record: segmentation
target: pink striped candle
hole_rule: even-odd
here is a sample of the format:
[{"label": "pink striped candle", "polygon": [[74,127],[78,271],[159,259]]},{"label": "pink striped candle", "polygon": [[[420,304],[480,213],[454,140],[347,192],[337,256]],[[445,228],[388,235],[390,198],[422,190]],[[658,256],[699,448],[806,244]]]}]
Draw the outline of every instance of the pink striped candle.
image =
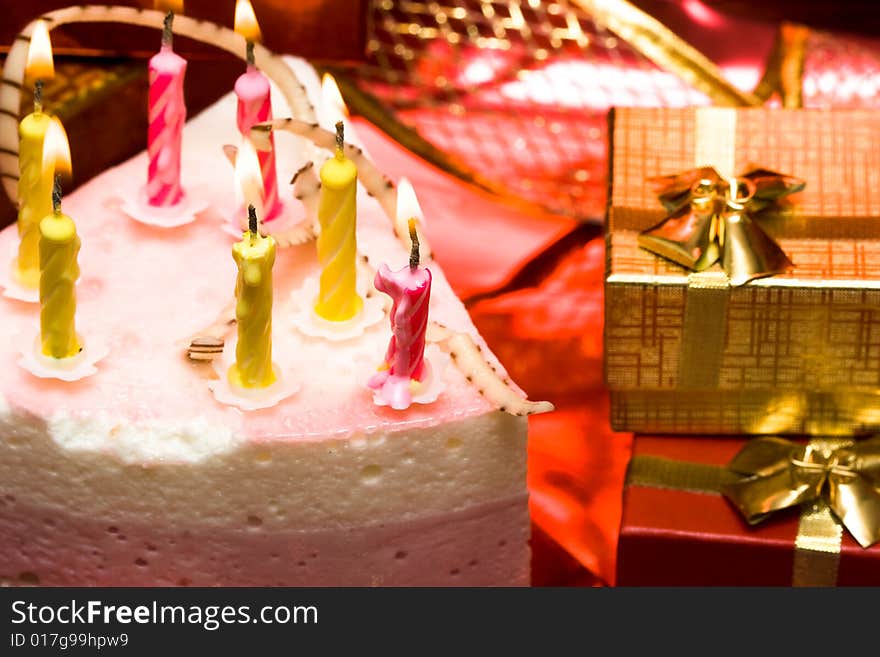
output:
[{"label": "pink striped candle", "polygon": [[[238,129],[244,137],[249,137],[250,128],[255,124],[272,120],[270,85],[268,80],[253,64],[249,64],[246,72],[239,77],[235,84],[235,92],[238,99],[237,114]],[[274,150],[274,136],[270,135],[271,150],[260,151],[259,155],[263,184],[263,222],[270,221],[278,217],[282,209],[282,205],[279,199]]]},{"label": "pink striped candle", "polygon": [[425,343],[432,277],[430,270],[418,266],[418,243],[413,222],[410,222],[410,233],[413,240],[413,251],[409,266],[394,272],[383,262],[373,281],[376,289],[392,297],[393,303],[390,315],[392,334],[382,368],[368,381],[368,386],[375,390],[384,403],[397,410],[407,409],[412,404],[413,382],[421,382],[426,372],[424,359]]},{"label": "pink striped candle", "polygon": [[174,16],[170,12],[166,17],[161,50],[149,60],[149,97],[148,154],[149,158],[147,191],[147,198],[150,205],[164,207],[175,205],[184,197],[180,179],[181,163],[182,133],[186,118],[186,109],[183,90],[187,61],[172,51],[171,24]]}]

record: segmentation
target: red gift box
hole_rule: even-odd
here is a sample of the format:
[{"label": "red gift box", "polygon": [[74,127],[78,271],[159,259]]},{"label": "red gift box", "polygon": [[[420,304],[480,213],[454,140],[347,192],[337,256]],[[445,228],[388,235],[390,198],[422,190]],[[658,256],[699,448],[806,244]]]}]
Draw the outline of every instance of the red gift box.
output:
[{"label": "red gift box", "polygon": [[838,553],[806,549],[810,544],[809,523],[801,520],[801,512],[798,508],[779,511],[758,525],[750,526],[730,502],[716,490],[723,470],[748,439],[636,436],[624,496],[622,522],[618,545],[617,584],[623,586],[775,586],[835,584],[843,586],[880,585],[880,542],[865,550],[843,529]]}]

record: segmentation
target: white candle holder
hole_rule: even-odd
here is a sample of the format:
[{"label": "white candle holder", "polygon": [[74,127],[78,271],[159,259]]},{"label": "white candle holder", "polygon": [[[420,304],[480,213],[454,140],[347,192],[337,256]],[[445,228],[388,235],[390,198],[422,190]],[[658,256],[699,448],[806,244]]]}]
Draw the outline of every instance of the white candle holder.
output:
[{"label": "white candle holder", "polygon": [[371,287],[364,277],[359,275],[357,283],[357,291],[363,300],[363,305],[356,317],[343,321],[331,321],[319,316],[314,310],[320,292],[320,276],[312,276],[307,278],[302,286],[291,294],[292,306],[289,317],[293,327],[303,335],[324,339],[333,342],[341,342],[361,336],[368,328],[377,324],[385,318],[385,301],[379,293]]},{"label": "white candle holder", "polygon": [[81,335],[77,333],[77,338],[82,347],[79,353],[67,358],[59,359],[44,355],[42,349],[40,329],[36,327],[19,335],[17,339],[20,356],[17,364],[36,377],[46,379],[53,379],[69,382],[75,381],[89,377],[98,371],[96,363],[108,355],[110,349],[99,340],[92,339],[87,343]]},{"label": "white candle holder", "polygon": [[197,216],[207,208],[209,204],[205,199],[207,195],[189,193],[184,190],[181,200],[170,206],[154,206],[149,203],[145,186],[140,188],[134,199],[128,198],[122,201],[120,208],[129,218],[146,225],[162,228],[173,228],[189,224],[196,220]]},{"label": "white candle holder", "polygon": [[[430,404],[436,401],[446,388],[445,377],[445,371],[450,361],[449,356],[443,352],[435,345],[426,345],[424,360],[424,376],[421,382],[398,376],[392,376],[386,371],[380,371],[374,374],[367,383],[367,387],[372,391],[374,405],[382,407],[387,406],[397,410],[405,410],[412,404]],[[407,388],[410,396],[410,403],[403,405],[394,405],[396,400],[405,399],[406,395],[401,393],[400,387]]]},{"label": "white candle holder", "polygon": [[16,261],[14,255],[7,267],[0,267],[0,285],[4,297],[28,303],[39,303],[39,288],[32,288],[24,286],[17,280],[15,275]]},{"label": "white candle holder", "polygon": [[19,245],[18,241],[13,240],[9,245],[8,260],[8,265],[4,267],[0,266],[0,286],[3,296],[12,299],[28,303],[39,303],[39,287],[32,288],[22,285],[15,275]]},{"label": "white candle holder", "polygon": [[297,393],[302,386],[289,372],[285,372],[273,361],[273,371],[277,380],[269,386],[262,388],[245,388],[237,386],[231,383],[228,376],[229,370],[235,362],[235,351],[237,340],[230,340],[226,342],[222,356],[214,361],[213,366],[218,379],[210,381],[208,385],[218,402],[227,405],[236,407],[244,411],[250,411],[270,408]]}]

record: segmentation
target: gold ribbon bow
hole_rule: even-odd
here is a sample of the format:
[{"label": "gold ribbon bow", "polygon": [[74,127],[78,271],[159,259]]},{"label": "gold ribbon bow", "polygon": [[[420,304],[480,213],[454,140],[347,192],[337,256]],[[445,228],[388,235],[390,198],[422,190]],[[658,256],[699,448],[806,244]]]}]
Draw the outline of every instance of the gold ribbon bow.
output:
[{"label": "gold ribbon bow", "polygon": [[747,443],[728,466],[729,470],[745,477],[724,483],[721,491],[737,508],[751,525],[758,523],[774,511],[817,501],[825,501],[835,516],[863,548],[880,541],[880,437],[871,439],[834,448],[829,446],[801,445],[779,438],[757,438]]},{"label": "gold ribbon bow", "polygon": [[657,224],[639,234],[638,242],[643,248],[695,271],[703,271],[719,261],[732,285],[742,285],[753,279],[785,272],[793,266],[778,244],[753,220],[752,215],[783,198],[804,188],[805,182],[800,179],[759,167],[752,167],[738,177],[725,180],[713,167],[702,167],[674,175],[657,177],[649,179],[669,215]]}]

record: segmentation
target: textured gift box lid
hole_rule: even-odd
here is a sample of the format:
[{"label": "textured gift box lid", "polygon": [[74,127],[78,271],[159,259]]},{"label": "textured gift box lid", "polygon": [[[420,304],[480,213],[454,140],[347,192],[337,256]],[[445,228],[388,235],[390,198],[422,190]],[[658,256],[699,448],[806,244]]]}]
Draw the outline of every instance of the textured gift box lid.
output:
[{"label": "textured gift box lid", "polygon": [[[647,178],[718,164],[707,160],[718,150],[718,142],[731,139],[735,173],[753,164],[805,179],[806,189],[793,197],[789,210],[779,217],[761,223],[778,240],[797,267],[790,274],[769,279],[817,279],[861,282],[880,279],[880,244],[870,240],[880,238],[880,122],[880,113],[866,110],[793,110],[753,108],[734,110],[712,108],[667,109],[621,108],[612,111],[611,142],[611,188],[607,226],[610,248],[608,277],[659,277],[686,283],[687,270],[636,247],[636,234],[661,220],[665,214]],[[707,112],[734,112],[734,135],[723,135],[710,131],[698,136],[699,117]]]},{"label": "textured gift box lid", "polygon": [[[799,515],[796,509],[781,511],[758,526],[750,527],[722,495],[630,484],[625,488],[617,564],[617,584],[634,586],[649,585],[791,586]],[[648,456],[702,464],[723,465],[729,462],[746,441],[740,438],[675,437],[637,436],[634,442],[633,459]],[[848,534],[844,533],[837,582],[841,585],[880,585],[880,544],[863,550]]]},{"label": "textured gift box lid", "polygon": [[[608,210],[605,327],[606,380],[613,393],[615,428],[651,432],[689,433],[804,432],[819,421],[841,430],[866,427],[876,421],[876,399],[857,398],[853,392],[874,394],[880,383],[880,113],[864,110],[843,111],[703,108],[667,109],[616,109],[612,114],[611,187]],[[624,392],[680,394],[681,372],[692,373],[681,364],[689,271],[636,246],[638,232],[660,221],[665,213],[646,179],[706,165],[723,166],[738,172],[756,164],[805,179],[807,187],[772,217],[761,216],[760,224],[779,241],[796,266],[791,272],[732,288],[724,299],[725,315],[711,341],[701,334],[692,352],[711,354],[712,385],[687,387],[687,398],[622,398]],[[790,421],[773,429],[765,426],[764,412],[775,409],[791,415]],[[808,396],[821,390],[829,393],[819,400]]]}]

